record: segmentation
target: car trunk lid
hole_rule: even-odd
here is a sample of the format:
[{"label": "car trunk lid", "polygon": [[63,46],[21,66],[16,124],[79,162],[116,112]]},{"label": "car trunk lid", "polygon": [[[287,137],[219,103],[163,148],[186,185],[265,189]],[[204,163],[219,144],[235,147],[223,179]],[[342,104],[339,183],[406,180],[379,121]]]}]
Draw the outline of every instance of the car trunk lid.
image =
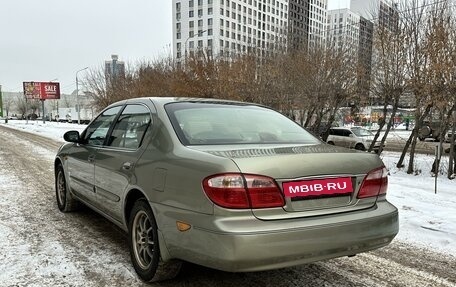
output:
[{"label": "car trunk lid", "polygon": [[285,198],[285,206],[281,208],[253,209],[252,211],[258,218],[266,220],[281,219],[293,217],[313,216],[327,214],[357,210],[370,207],[375,204],[376,198],[357,199],[356,195],[367,172],[382,165],[381,161],[376,155],[367,153],[353,151],[348,149],[323,144],[308,146],[284,146],[261,148],[242,148],[218,150],[211,148],[206,151],[212,154],[232,159],[243,174],[256,174],[271,177],[276,181]]}]

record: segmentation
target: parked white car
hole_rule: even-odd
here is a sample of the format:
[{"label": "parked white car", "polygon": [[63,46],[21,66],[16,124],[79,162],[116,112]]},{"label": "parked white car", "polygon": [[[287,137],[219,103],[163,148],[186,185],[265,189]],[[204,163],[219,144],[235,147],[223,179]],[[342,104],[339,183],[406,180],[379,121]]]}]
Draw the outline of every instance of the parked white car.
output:
[{"label": "parked white car", "polygon": [[[326,141],[329,144],[340,146],[348,148],[352,148],[363,151],[368,149],[375,135],[370,131],[362,127],[355,126],[353,127],[336,127],[330,128],[329,135]],[[374,147],[374,151],[378,152],[380,145],[380,137],[376,143]],[[386,147],[386,141],[384,145]]]}]

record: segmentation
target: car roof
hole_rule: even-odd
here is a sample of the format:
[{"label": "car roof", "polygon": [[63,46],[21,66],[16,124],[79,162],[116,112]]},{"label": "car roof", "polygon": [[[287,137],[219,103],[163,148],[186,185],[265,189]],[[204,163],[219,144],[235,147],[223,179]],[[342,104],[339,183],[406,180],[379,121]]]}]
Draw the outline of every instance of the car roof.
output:
[{"label": "car roof", "polygon": [[346,130],[350,130],[350,128],[348,127],[332,127],[330,129]]},{"label": "car roof", "polygon": [[133,98],[120,101],[114,103],[109,106],[130,103],[138,103],[142,102],[151,101],[156,105],[163,106],[170,103],[185,103],[183,102],[192,103],[206,103],[223,104],[245,106],[255,106],[267,108],[271,108],[257,103],[236,101],[223,99],[205,98],[176,97],[139,97],[137,98]]}]

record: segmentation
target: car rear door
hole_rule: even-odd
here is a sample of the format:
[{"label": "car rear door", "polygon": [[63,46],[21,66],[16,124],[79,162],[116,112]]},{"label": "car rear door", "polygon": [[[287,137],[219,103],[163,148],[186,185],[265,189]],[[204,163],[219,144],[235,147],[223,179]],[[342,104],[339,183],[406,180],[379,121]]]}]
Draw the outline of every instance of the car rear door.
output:
[{"label": "car rear door", "polygon": [[334,142],[336,146],[341,146],[346,147],[346,143],[345,139],[343,135],[344,135],[344,130],[339,128],[340,129],[335,129],[333,130],[334,134],[333,139],[334,137]]},{"label": "car rear door", "polygon": [[346,129],[342,129],[341,132],[342,146],[347,147],[345,148],[350,148],[354,147],[354,141],[356,141],[352,136],[351,137],[352,133],[350,130]]},{"label": "car rear door", "polygon": [[138,104],[127,104],[125,108],[117,119],[110,134],[105,146],[97,150],[95,165],[95,188],[97,196],[97,207],[104,212],[116,220],[121,221],[122,217],[122,206],[124,195],[130,185],[134,183],[135,179],[134,175],[135,165],[138,159],[143,152],[147,142],[145,136],[151,125],[151,111],[146,105]]}]

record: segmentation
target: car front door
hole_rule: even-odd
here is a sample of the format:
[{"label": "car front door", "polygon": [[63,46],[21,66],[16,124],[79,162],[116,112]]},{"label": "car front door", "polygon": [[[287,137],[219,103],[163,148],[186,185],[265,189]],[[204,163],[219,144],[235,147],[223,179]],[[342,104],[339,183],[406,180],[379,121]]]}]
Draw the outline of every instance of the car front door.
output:
[{"label": "car front door", "polygon": [[82,140],[80,144],[76,144],[69,155],[67,163],[70,179],[69,183],[72,191],[86,203],[93,204],[95,201],[96,196],[94,192],[95,172],[95,168],[94,164],[96,159],[97,150],[103,146],[106,136],[111,125],[122,106],[119,106],[108,109],[98,116],[86,129],[81,136]]},{"label": "car front door", "polygon": [[143,152],[147,142],[145,135],[151,124],[151,111],[147,106],[140,104],[128,104],[117,119],[107,141],[105,146],[97,151],[95,166],[95,188],[97,196],[97,205],[103,212],[119,222],[122,220],[122,207],[124,195],[128,187],[134,179],[134,173],[135,165],[138,159]]}]

